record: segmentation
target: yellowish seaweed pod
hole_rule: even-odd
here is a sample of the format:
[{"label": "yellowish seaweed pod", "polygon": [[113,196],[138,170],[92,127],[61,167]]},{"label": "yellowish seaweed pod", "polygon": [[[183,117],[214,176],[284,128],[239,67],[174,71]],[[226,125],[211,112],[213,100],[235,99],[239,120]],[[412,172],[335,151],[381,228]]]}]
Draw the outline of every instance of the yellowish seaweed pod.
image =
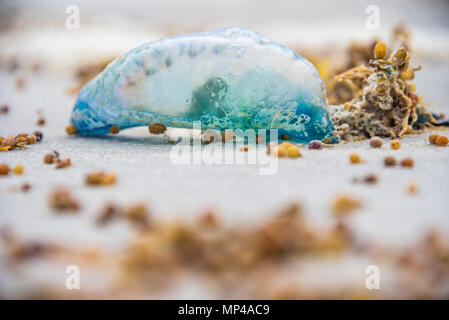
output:
[{"label": "yellowish seaweed pod", "polygon": [[383,59],[386,57],[387,53],[387,47],[385,43],[383,42],[378,42],[375,47],[374,50],[374,55],[376,59]]}]

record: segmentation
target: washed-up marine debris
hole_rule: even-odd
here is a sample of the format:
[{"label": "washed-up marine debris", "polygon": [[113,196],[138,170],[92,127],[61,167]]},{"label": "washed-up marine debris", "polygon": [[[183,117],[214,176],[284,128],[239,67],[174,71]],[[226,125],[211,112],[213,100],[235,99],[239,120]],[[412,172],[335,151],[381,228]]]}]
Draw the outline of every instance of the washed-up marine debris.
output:
[{"label": "washed-up marine debris", "polygon": [[334,129],[328,113],[323,82],[312,64],[290,49],[269,40],[257,33],[246,29],[231,28],[210,32],[169,37],[140,46],[113,61],[106,69],[85,85],[81,90],[72,113],[71,122],[79,135],[100,135],[109,133],[111,127],[118,126],[121,130],[133,127],[159,123],[167,127],[192,128],[194,121],[201,121],[201,129],[214,129],[222,131],[226,129],[279,129],[279,135],[286,135],[296,141],[306,142],[333,137]]},{"label": "washed-up marine debris", "polygon": [[410,54],[403,46],[387,57],[387,46],[381,42],[375,46],[374,57],[367,66],[355,67],[338,76],[337,80],[349,83],[354,94],[352,100],[342,105],[328,107],[323,82],[312,64],[290,49],[268,40],[261,35],[247,29],[231,28],[212,32],[175,36],[148,43],[132,50],[109,64],[106,69],[85,85],[80,92],[72,113],[71,125],[66,128],[69,134],[91,135],[116,134],[124,129],[138,126],[159,125],[163,127],[192,128],[196,121],[201,122],[201,129],[215,129],[223,132],[228,129],[248,129],[263,130],[278,129],[279,136],[304,143],[319,139],[327,143],[339,141],[339,136],[345,140],[363,139],[377,136],[394,138],[429,127],[449,124],[440,121],[420,103],[412,82],[416,68],[410,67]]},{"label": "washed-up marine debris", "polygon": [[36,144],[34,143],[41,141],[42,137],[42,133],[39,131],[35,131],[33,134],[23,133],[16,135],[12,135],[5,137],[0,137],[0,152],[6,152],[14,150],[22,149],[26,149],[28,145]]},{"label": "washed-up marine debris", "polygon": [[435,116],[420,104],[419,97],[415,92],[415,86],[412,81],[415,76],[415,72],[422,68],[414,68],[410,66],[410,53],[403,47],[396,50],[387,59],[387,46],[381,42],[376,45],[374,52],[374,58],[369,63],[369,67],[361,66],[349,70],[337,76],[337,80],[350,82],[355,93],[353,99],[341,105],[329,107],[333,122],[342,137],[346,140],[358,140],[377,136],[393,138],[397,138],[407,133],[417,133],[426,128],[445,125],[449,125],[447,121],[438,121]]},{"label": "washed-up marine debris", "polygon": [[[374,59],[374,49],[379,40],[377,37],[367,41],[355,41],[350,44],[346,51],[345,58],[342,63],[332,67],[329,62],[329,58],[321,59],[311,56],[313,62],[326,85],[327,97],[329,105],[340,105],[353,99],[356,93],[354,88],[349,81],[336,81],[335,76],[362,65],[368,66],[370,60]],[[403,23],[398,23],[392,30],[388,47],[393,50],[398,49],[402,47],[406,48],[409,53],[412,52],[411,41],[411,33]]]}]

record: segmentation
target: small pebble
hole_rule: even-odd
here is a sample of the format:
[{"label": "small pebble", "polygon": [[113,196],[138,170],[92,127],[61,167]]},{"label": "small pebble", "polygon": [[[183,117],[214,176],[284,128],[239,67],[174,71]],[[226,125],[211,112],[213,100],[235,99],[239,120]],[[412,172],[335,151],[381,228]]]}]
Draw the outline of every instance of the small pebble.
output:
[{"label": "small pebble", "polygon": [[364,177],[358,177],[353,179],[353,182],[356,183],[377,184],[376,183],[378,182],[378,178],[377,175],[373,174],[369,174]]},{"label": "small pebble", "polygon": [[386,57],[387,51],[387,47],[385,43],[383,42],[378,42],[375,47],[374,50],[374,55],[375,59],[383,59]]},{"label": "small pebble", "polygon": [[23,169],[24,170],[22,165],[19,164],[14,166],[12,172],[13,170],[13,173],[17,175],[21,175],[23,173]]},{"label": "small pebble", "polygon": [[435,143],[437,144],[435,145],[442,146],[447,146],[449,142],[449,139],[445,136],[441,136],[437,137]]},{"label": "small pebble", "polygon": [[35,72],[39,72],[42,68],[42,64],[38,62],[34,62],[31,66],[31,68],[30,66],[31,71]]},{"label": "small pebble", "polygon": [[270,150],[273,150],[273,154],[279,157],[280,158],[290,157],[291,158],[297,158],[301,156],[301,152],[300,152],[298,147],[294,145],[289,142],[283,142],[278,146],[273,148],[273,146],[270,146],[271,142],[269,145]]},{"label": "small pebble", "polygon": [[302,156],[300,152],[298,147],[296,146],[288,146],[287,149],[287,154],[289,158],[297,158]]},{"label": "small pebble", "polygon": [[278,146],[279,147],[277,147],[273,150],[274,152],[272,153],[280,158],[283,158],[288,156],[288,153],[287,148]]},{"label": "small pebble", "polygon": [[166,126],[160,123],[154,123],[149,126],[149,132],[156,135],[164,133],[167,129]]},{"label": "small pebble", "polygon": [[65,130],[68,135],[72,135],[76,134],[77,130],[75,126],[73,125],[69,125],[67,126],[66,126]]},{"label": "small pebble", "polygon": [[370,144],[371,148],[380,148],[382,147],[383,143],[382,139],[378,137],[373,137],[372,139],[371,137]]},{"label": "small pebble", "polygon": [[121,216],[122,215],[122,211],[119,207],[114,204],[110,203],[107,203],[104,207],[97,219],[97,224],[101,226],[106,224]]},{"label": "small pebble", "polygon": [[53,210],[60,211],[78,211],[80,207],[78,201],[73,198],[69,190],[68,190],[64,188],[56,188],[50,193],[49,198],[49,205]]},{"label": "small pebble", "polygon": [[377,175],[373,174],[371,174],[367,175],[364,179],[364,182],[370,184],[374,184],[378,182],[378,178]]},{"label": "small pebble", "polygon": [[4,163],[0,163],[0,175],[8,175],[10,170],[10,169],[8,165]]},{"label": "small pebble", "polygon": [[26,192],[27,192],[31,189],[31,185],[27,182],[26,182],[22,184],[20,188],[21,188],[21,191]]},{"label": "small pebble", "polygon": [[322,149],[322,145],[321,141],[317,140],[313,140],[309,142],[308,147],[309,149],[314,150],[318,150]]},{"label": "small pebble", "polygon": [[9,106],[5,104],[3,105],[1,105],[0,108],[0,114],[7,114],[9,111]]},{"label": "small pebble", "polygon": [[46,122],[45,118],[41,117],[39,117],[37,121],[37,125],[40,126],[44,126]]},{"label": "small pebble", "polygon": [[397,162],[395,158],[390,156],[389,156],[385,158],[384,162],[385,166],[392,167],[390,166],[395,166]]},{"label": "small pebble", "polygon": [[69,158],[68,158],[61,160],[57,159],[55,168],[58,169],[66,168],[67,167],[71,166],[72,162],[71,164],[71,159]]},{"label": "small pebble", "polygon": [[437,134],[433,133],[435,134],[431,134],[429,137],[429,142],[432,144],[436,144],[436,139],[441,135]]},{"label": "small pebble", "polygon": [[335,215],[340,216],[344,216],[353,212],[361,207],[361,205],[360,201],[349,195],[337,195],[333,201],[332,206],[332,210]]},{"label": "small pebble", "polygon": [[353,154],[350,154],[349,158],[351,163],[355,164],[359,163],[363,162],[362,161],[361,157],[357,154],[355,153],[351,153]]},{"label": "small pebble", "polygon": [[43,137],[43,133],[40,131],[38,130],[33,133],[36,138],[36,141],[39,142],[41,141]]},{"label": "small pebble", "polygon": [[414,164],[414,162],[412,158],[406,158],[401,161],[401,166],[407,168],[413,168]]},{"label": "small pebble", "polygon": [[412,195],[418,193],[418,185],[414,183],[409,183],[411,184],[408,184],[407,188],[407,192]]},{"label": "small pebble", "polygon": [[23,78],[20,77],[16,79],[15,84],[16,88],[19,90],[23,90],[25,88],[26,84],[26,82],[24,78]]},{"label": "small pebble", "polygon": [[400,141],[396,140],[392,140],[390,143],[390,145],[391,149],[395,150],[400,149],[401,145]]},{"label": "small pebble", "polygon": [[116,183],[116,176],[114,173],[110,173],[99,171],[97,172],[89,173],[86,177],[85,181],[87,185],[111,185]]},{"label": "small pebble", "polygon": [[53,163],[55,159],[55,155],[52,153],[48,153],[44,156],[43,160],[45,164],[51,164]]},{"label": "small pebble", "polygon": [[120,132],[120,128],[119,127],[115,125],[116,126],[112,126],[109,130],[111,134],[118,134]]}]

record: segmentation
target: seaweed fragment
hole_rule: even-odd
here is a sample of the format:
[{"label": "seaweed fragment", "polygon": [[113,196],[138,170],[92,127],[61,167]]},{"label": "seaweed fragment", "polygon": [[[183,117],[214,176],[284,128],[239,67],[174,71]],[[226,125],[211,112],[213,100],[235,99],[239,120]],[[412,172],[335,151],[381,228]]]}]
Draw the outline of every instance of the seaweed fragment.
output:
[{"label": "seaweed fragment", "polygon": [[376,136],[395,138],[401,137],[402,135],[438,125],[444,125],[444,122],[436,120],[434,116],[423,106],[419,104],[421,98],[414,92],[415,87],[412,81],[415,76],[415,72],[420,70],[420,67],[414,68],[410,66],[410,54],[403,46],[392,53],[389,58],[386,58],[386,45],[380,42],[374,49],[375,58],[369,61],[368,67],[362,66],[351,69],[336,77],[337,81],[345,81],[350,83],[354,92],[354,98],[343,105],[332,106],[331,115],[333,121],[342,138],[346,140],[357,140],[369,138]]}]

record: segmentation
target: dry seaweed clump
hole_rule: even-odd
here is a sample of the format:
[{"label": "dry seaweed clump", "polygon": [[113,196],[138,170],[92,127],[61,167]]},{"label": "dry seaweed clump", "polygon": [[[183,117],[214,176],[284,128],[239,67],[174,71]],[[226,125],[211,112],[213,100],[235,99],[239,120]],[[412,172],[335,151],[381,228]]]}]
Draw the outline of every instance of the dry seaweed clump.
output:
[{"label": "dry seaweed clump", "polygon": [[351,82],[357,92],[354,98],[342,106],[337,106],[333,111],[332,117],[337,128],[346,125],[342,135],[345,140],[356,140],[378,136],[394,138],[399,137],[406,133],[409,125],[413,126],[418,120],[418,96],[413,92],[414,88],[411,82],[414,78],[414,73],[421,68],[411,68],[410,63],[410,54],[404,47],[395,50],[387,59],[387,49],[384,43],[378,43],[374,49],[374,59],[370,60],[369,67],[362,66],[354,68],[338,76],[337,79]]},{"label": "dry seaweed clump", "polygon": [[[336,81],[335,76],[351,69],[362,65],[367,66],[371,60],[375,58],[374,53],[375,47],[378,42],[378,39],[373,39],[367,42],[354,42],[347,48],[346,59],[342,65],[337,67],[333,70],[327,70],[328,77],[323,77],[326,83],[327,97],[330,105],[340,105],[353,99],[357,93],[358,89],[357,86],[354,86],[351,81],[342,80]],[[411,48],[410,43],[411,35],[407,27],[402,23],[398,23],[392,31],[390,42],[390,47],[394,49],[402,47],[406,48],[411,53]],[[317,68],[320,72],[319,65],[314,64]]]},{"label": "dry seaweed clump", "polygon": [[17,149],[26,149],[28,144],[29,145],[34,144],[39,141],[37,135],[36,137],[36,133],[32,134],[24,133],[20,133],[22,134],[7,136],[5,139],[4,137],[0,137],[0,152],[4,152],[11,151]]}]

